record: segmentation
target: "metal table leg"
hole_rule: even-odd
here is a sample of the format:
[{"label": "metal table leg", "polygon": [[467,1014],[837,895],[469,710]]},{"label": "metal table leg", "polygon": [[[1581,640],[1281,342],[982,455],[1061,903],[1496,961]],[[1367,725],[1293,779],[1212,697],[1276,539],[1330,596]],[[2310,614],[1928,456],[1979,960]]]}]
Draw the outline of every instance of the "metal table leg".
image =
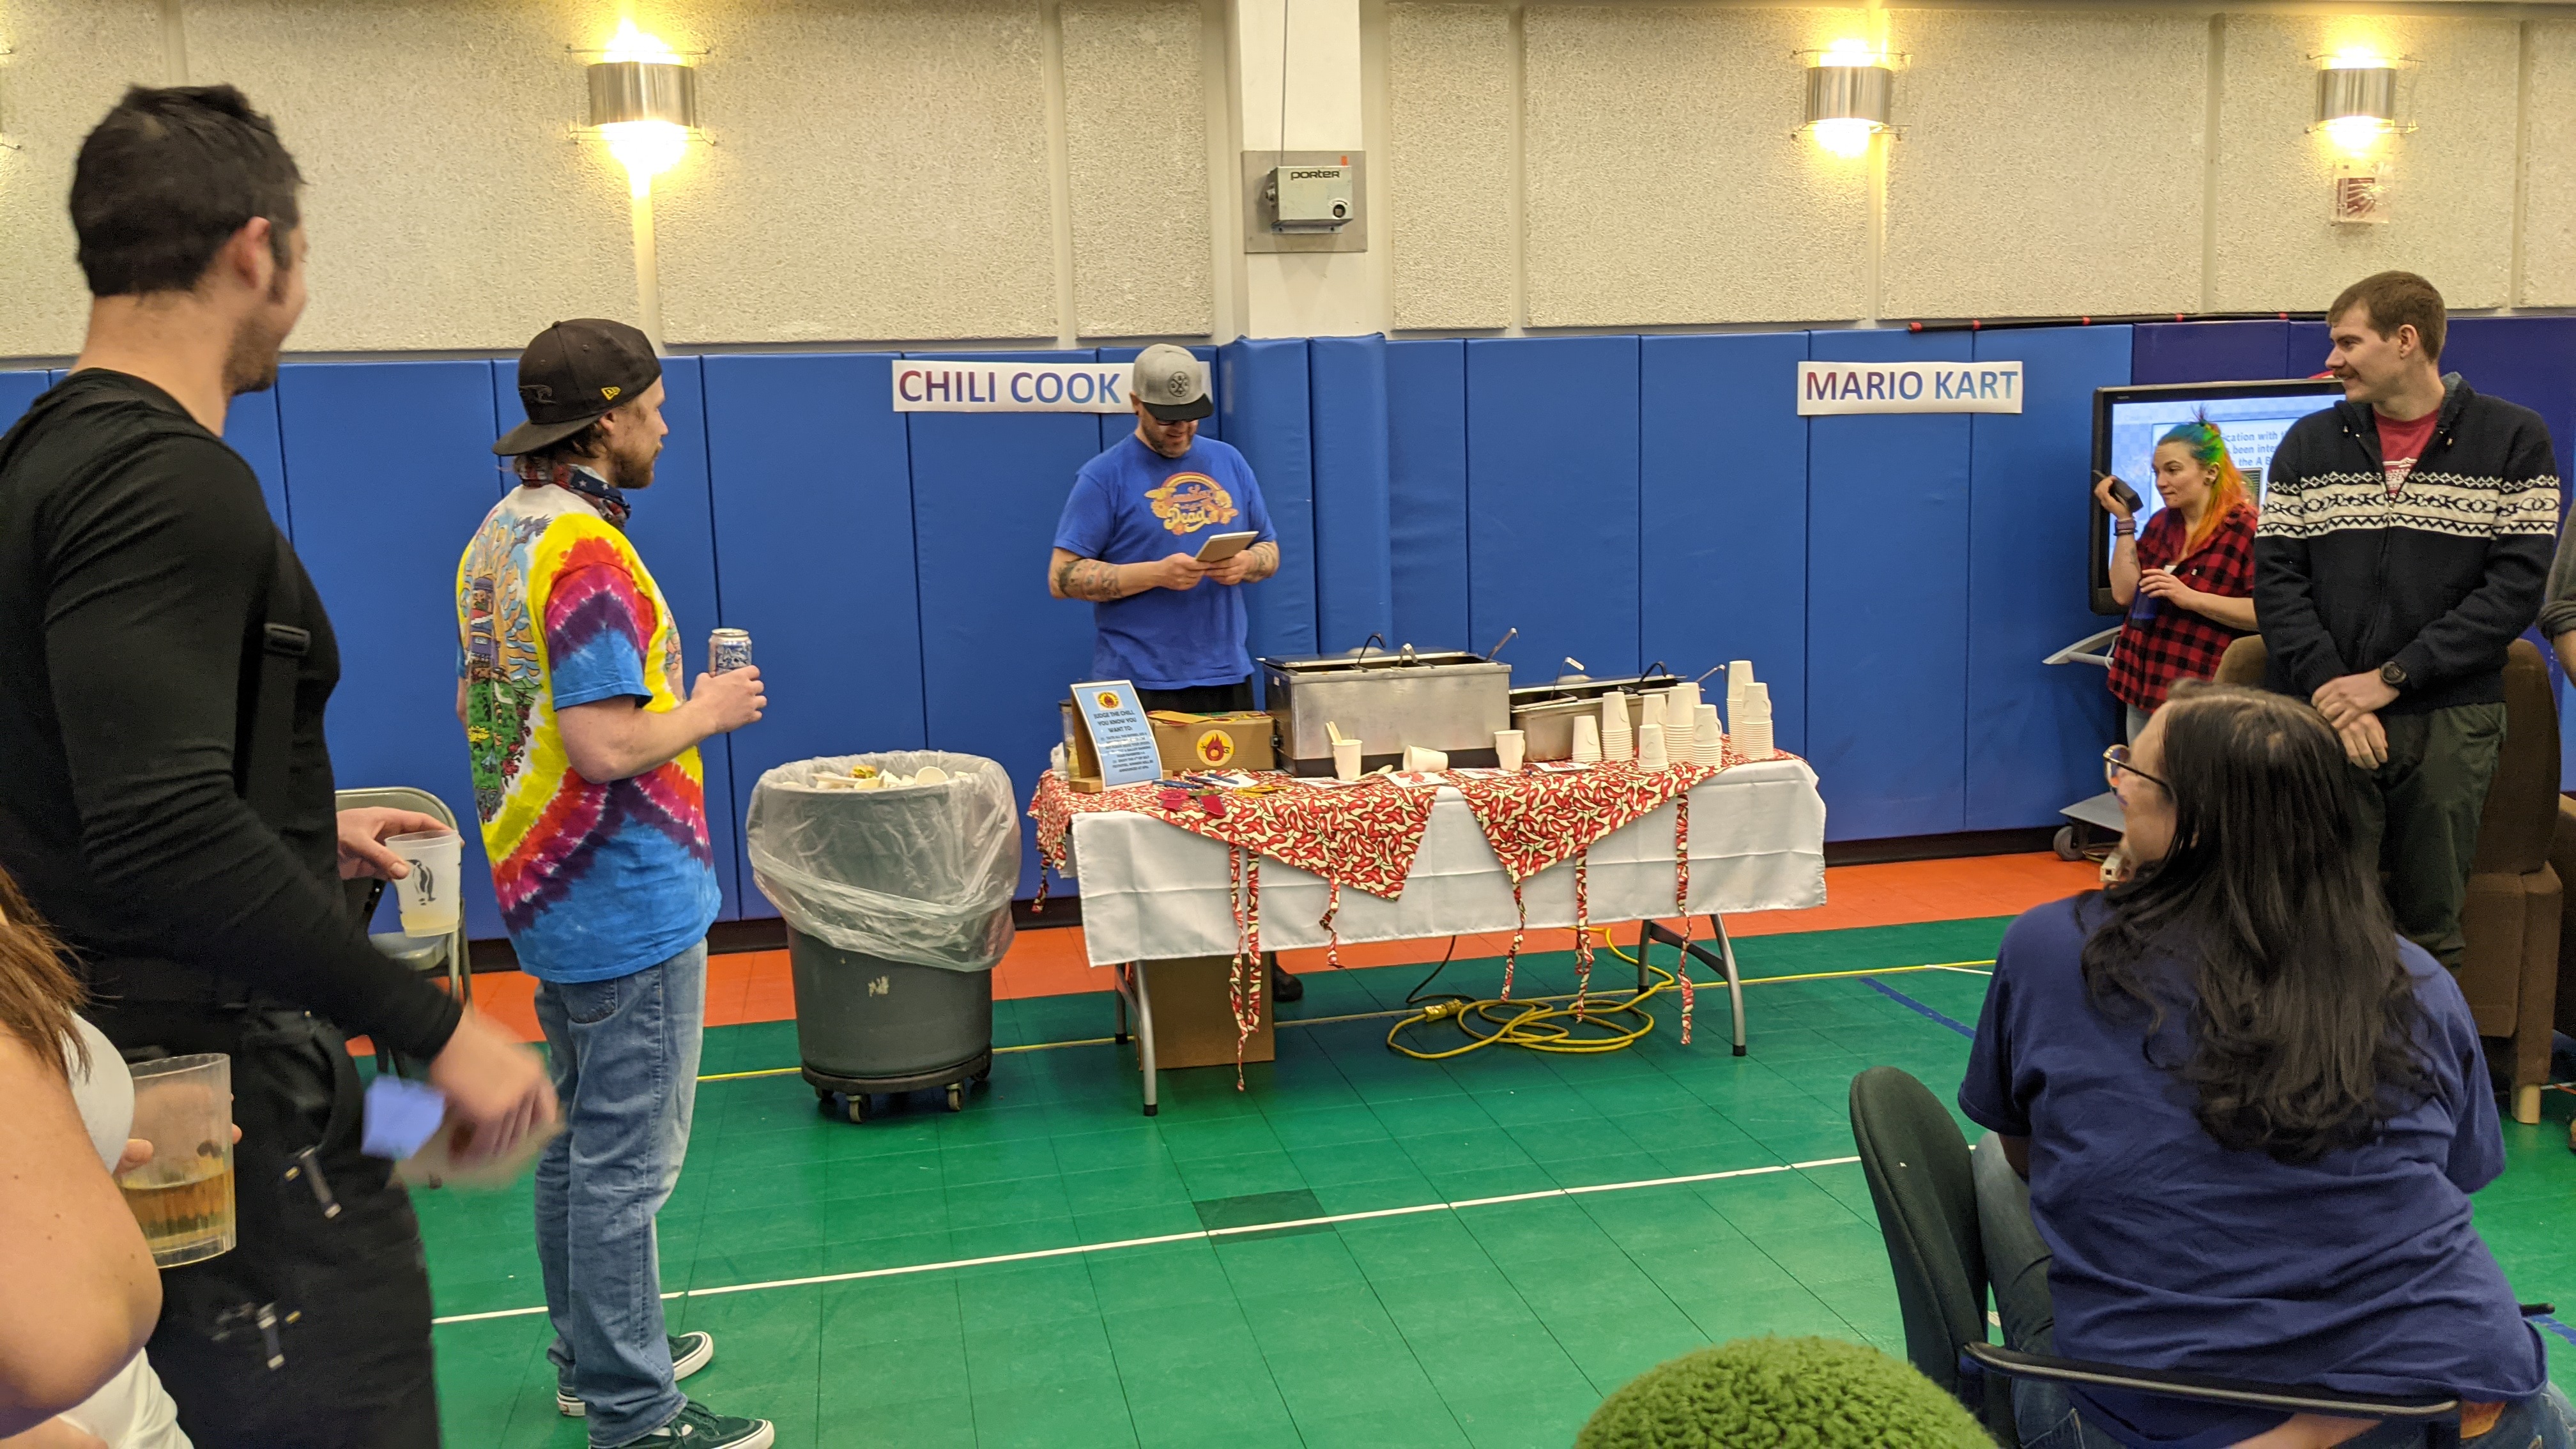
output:
[{"label": "metal table leg", "polygon": [[1117,967],[1116,984],[1121,1022],[1120,1041],[1126,1040],[1126,1018],[1132,1008],[1134,1036],[1138,1051],[1143,1115],[1158,1116],[1157,1064],[1150,995],[1143,961]]},{"label": "metal table leg", "polygon": [[[1729,992],[1732,1017],[1732,1055],[1743,1056],[1747,1054],[1746,1026],[1741,979],[1731,944],[1720,915],[1713,912],[1708,915],[1719,951],[1713,954],[1695,941],[1687,946],[1688,956],[1697,958],[1722,971]],[[1684,945],[1682,936],[1657,922],[1649,920],[1641,923],[1639,958],[1640,964],[1640,990],[1644,989],[1645,946],[1648,940],[1678,946]],[[1681,964],[1681,970],[1688,970],[1687,956]]]}]

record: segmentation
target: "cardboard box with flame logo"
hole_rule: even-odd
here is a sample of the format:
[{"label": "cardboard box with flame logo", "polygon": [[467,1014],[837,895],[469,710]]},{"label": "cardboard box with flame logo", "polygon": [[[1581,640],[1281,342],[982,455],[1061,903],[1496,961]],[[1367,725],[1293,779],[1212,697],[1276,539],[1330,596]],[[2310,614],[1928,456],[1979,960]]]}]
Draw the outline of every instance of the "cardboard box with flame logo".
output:
[{"label": "cardboard box with flame logo", "polygon": [[1155,710],[1148,715],[1164,770],[1173,776],[1221,770],[1252,772],[1273,770],[1275,721],[1268,713],[1191,714]]}]

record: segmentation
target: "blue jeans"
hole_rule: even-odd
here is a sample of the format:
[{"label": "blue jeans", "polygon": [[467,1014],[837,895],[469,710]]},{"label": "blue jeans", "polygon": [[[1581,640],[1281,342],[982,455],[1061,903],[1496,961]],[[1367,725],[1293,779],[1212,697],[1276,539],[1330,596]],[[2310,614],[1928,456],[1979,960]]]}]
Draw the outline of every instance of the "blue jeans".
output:
[{"label": "blue jeans", "polygon": [[[1996,1135],[1988,1132],[1972,1153],[1972,1173],[1977,1197],[1981,1241],[2007,1346],[2044,1355],[2053,1351],[2053,1313],[2045,1277],[2052,1254],[2030,1218],[2028,1185],[2005,1163]],[[2453,1445],[2478,1449],[2568,1449],[2576,1440],[2576,1410],[2553,1384],[2536,1397],[2509,1403],[2494,1427],[2474,1440],[2459,1440],[2456,1421],[2431,1426],[2388,1420],[2343,1443],[2338,1449],[2432,1449]],[[2124,1449],[2100,1424],[2084,1421],[2064,1387],[2049,1383],[2014,1378],[2009,1382],[2021,1449]],[[2000,1386],[1989,1376],[1989,1392]]]},{"label": "blue jeans", "polygon": [[703,941],[660,965],[614,979],[584,983],[541,982],[534,999],[567,1129],[546,1148],[534,1175],[537,1245],[555,1341],[548,1351],[564,1388],[586,1404],[589,1443],[602,1449],[623,1445],[670,1422],[686,1404],[674,1381],[659,1285],[655,1216],[676,1182],[686,1150],[702,1041],[707,950]]}]

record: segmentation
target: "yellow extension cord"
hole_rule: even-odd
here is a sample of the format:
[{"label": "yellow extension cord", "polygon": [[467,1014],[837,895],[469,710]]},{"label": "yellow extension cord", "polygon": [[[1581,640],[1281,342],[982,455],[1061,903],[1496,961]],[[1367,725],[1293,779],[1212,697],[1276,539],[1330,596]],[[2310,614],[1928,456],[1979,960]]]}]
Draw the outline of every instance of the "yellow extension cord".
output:
[{"label": "yellow extension cord", "polygon": [[[1562,1005],[1563,997],[1511,1000],[1447,996],[1396,1022],[1387,1035],[1387,1047],[1404,1056],[1427,1062],[1454,1058],[1501,1043],[1547,1052],[1582,1054],[1623,1050],[1652,1032],[1655,1022],[1642,1004],[1680,984],[1676,974],[1649,963],[1644,968],[1654,979],[1651,985],[1628,993],[1606,992]],[[1410,1027],[1453,1022],[1468,1039],[1464,1044],[1443,1050],[1420,1050],[1397,1039]],[[1640,964],[1612,942],[1608,928],[1597,928],[1602,946],[1624,963]],[[1611,1025],[1619,1018],[1634,1018],[1631,1025]]]}]

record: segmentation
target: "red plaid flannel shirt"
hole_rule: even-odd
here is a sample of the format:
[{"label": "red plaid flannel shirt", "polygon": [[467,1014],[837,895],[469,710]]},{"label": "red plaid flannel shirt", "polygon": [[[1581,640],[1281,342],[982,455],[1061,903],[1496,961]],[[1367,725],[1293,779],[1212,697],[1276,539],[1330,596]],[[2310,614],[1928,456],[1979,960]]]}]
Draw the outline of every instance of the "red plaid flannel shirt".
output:
[{"label": "red plaid flannel shirt", "polygon": [[[2225,649],[2242,634],[2198,613],[2149,599],[2138,595],[2113,651],[2109,683],[2114,696],[2145,711],[2159,707],[2176,679],[2214,677]],[[2140,568],[2169,567],[2187,585],[2203,593],[2246,598],[2253,594],[2255,513],[2241,506],[2222,521],[2200,551],[2178,560],[2188,534],[2180,509],[2162,509],[2144,526],[2136,543]]]}]

